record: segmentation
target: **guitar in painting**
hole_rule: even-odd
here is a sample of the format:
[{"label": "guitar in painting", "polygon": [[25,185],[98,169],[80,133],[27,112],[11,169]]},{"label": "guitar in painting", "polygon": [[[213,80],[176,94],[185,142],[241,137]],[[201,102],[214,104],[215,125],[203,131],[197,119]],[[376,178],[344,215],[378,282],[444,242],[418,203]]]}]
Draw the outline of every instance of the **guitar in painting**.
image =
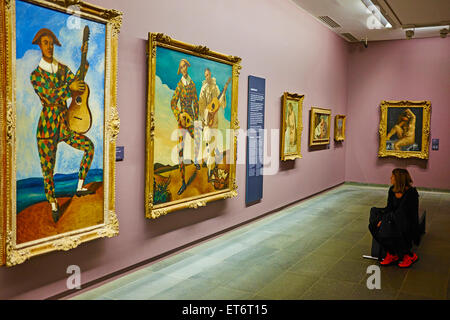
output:
[{"label": "guitar in painting", "polygon": [[[86,83],[84,92],[72,91],[72,100],[68,110],[68,124],[70,129],[78,133],[83,134],[87,132],[91,128],[92,124],[92,115],[89,106],[88,102],[90,90]],[[84,81],[86,75],[86,71],[87,59],[86,61],[87,52],[82,53],[79,76],[79,80]],[[85,26],[83,33],[83,44],[87,44],[89,37],[90,31],[88,26]]]},{"label": "guitar in painting", "polygon": [[206,108],[208,111],[208,115],[206,121],[206,125],[210,127],[211,126],[213,125],[215,115],[219,109],[220,107],[220,102],[219,102],[221,98],[225,93],[232,78],[230,77],[226,83],[222,91],[219,95],[218,97],[213,98]]}]

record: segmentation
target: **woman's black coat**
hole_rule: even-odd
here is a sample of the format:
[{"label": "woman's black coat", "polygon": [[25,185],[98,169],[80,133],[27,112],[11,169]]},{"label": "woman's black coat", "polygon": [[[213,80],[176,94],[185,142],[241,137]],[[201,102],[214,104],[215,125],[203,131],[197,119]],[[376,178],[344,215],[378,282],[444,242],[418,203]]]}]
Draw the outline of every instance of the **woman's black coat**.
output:
[{"label": "woman's black coat", "polygon": [[[399,199],[395,197],[395,192],[394,194],[392,185],[389,190],[388,197],[387,206],[379,211],[382,224],[386,223],[390,221],[394,223],[395,228],[403,239],[409,243],[413,242],[418,246],[420,239],[420,235],[418,221],[418,201],[419,195],[416,188],[412,187],[405,191],[404,195]],[[379,230],[373,224],[369,228],[374,236]],[[383,235],[377,234],[377,238]]]}]

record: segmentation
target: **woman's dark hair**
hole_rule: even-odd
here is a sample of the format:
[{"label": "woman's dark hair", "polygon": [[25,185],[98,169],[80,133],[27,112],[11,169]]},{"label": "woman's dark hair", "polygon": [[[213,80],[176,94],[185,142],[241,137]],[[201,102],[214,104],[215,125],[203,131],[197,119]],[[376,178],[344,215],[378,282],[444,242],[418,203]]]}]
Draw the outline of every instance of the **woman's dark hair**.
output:
[{"label": "woman's dark hair", "polygon": [[394,176],[395,182],[393,187],[393,191],[397,193],[403,193],[407,190],[406,189],[412,186],[412,182],[413,182],[409,173],[406,169],[397,168],[392,171],[392,173]]}]

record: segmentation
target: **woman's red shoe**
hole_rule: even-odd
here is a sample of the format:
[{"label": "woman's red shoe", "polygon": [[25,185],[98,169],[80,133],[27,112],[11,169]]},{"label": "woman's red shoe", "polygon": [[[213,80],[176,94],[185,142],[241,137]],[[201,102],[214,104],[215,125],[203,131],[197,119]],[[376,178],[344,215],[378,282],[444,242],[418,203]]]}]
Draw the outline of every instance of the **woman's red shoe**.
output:
[{"label": "woman's red shoe", "polygon": [[414,252],[412,256],[408,255],[410,254],[405,254],[402,261],[397,265],[402,268],[407,268],[411,266],[412,264],[418,260],[418,257]]},{"label": "woman's red shoe", "polygon": [[384,266],[390,265],[391,264],[399,260],[399,257],[397,255],[393,255],[388,252],[387,252],[386,256],[380,264]]}]

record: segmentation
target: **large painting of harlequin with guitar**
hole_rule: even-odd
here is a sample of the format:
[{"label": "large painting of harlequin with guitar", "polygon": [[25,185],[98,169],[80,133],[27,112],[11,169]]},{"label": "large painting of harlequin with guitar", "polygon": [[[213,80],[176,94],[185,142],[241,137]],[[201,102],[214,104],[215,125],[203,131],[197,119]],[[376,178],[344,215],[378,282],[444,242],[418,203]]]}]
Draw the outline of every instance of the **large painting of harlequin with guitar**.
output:
[{"label": "large painting of harlequin with guitar", "polygon": [[14,0],[12,6],[4,8],[9,25],[10,39],[14,55],[10,65],[13,76],[11,80],[11,110],[14,114],[15,126],[12,153],[12,179],[15,183],[11,190],[15,195],[11,208],[10,231],[10,245],[18,248],[58,240],[58,245],[52,244],[54,248],[69,246],[76,247],[83,239],[83,231],[96,231],[96,235],[91,234],[88,238],[98,236],[101,229],[110,235],[118,232],[109,228],[116,218],[115,214],[111,215],[111,179],[114,175],[114,164],[110,152],[115,139],[112,120],[118,122],[115,100],[116,58],[111,51],[116,50],[118,27],[115,19],[122,14],[112,10],[109,17],[103,13],[109,11],[83,2],[67,8],[61,1],[30,1]]},{"label": "large painting of harlequin with guitar", "polygon": [[146,188],[146,210],[148,218],[156,218],[169,212],[185,208],[204,206],[209,201],[233,197],[236,193],[235,172],[236,156],[237,100],[238,81],[240,58],[217,53],[203,46],[196,46],[181,42],[164,35],[151,33],[149,37],[149,88],[147,126],[147,165]]}]

